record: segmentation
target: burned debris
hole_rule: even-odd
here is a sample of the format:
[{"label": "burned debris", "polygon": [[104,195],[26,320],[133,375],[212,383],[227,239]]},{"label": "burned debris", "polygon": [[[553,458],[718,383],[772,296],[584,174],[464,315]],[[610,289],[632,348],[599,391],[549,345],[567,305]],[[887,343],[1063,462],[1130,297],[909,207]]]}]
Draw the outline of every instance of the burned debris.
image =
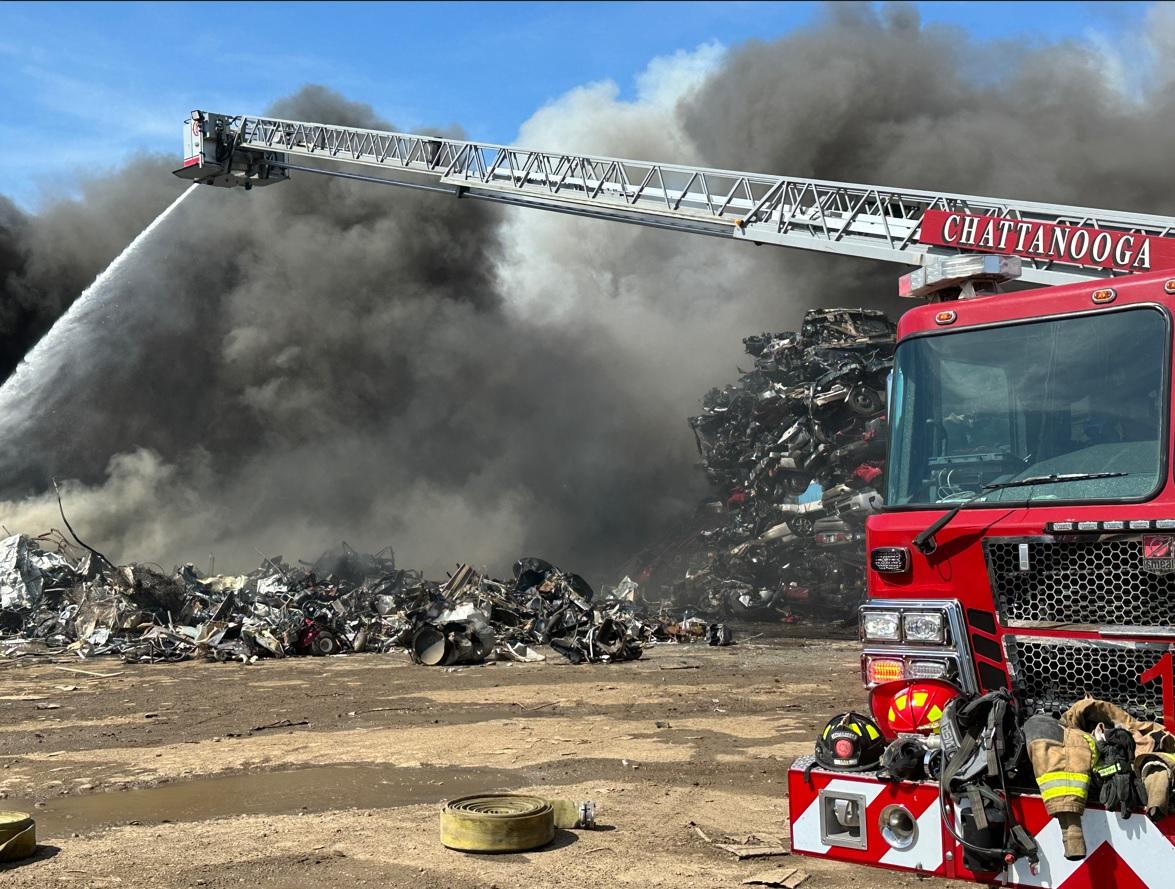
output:
[{"label": "burned debris", "polygon": [[674,599],[734,617],[762,619],[803,612],[832,616],[851,613],[863,596],[864,518],[880,504],[879,486],[884,467],[886,386],[895,347],[895,326],[880,312],[864,309],[815,309],[806,313],[801,331],[749,336],[743,342],[755,365],[735,383],[709,391],[703,401],[703,413],[690,419],[705,470],[718,499],[709,504],[713,521],[694,535],[690,568],[673,584]]},{"label": "burned debris", "polygon": [[82,555],[58,534],[35,539],[16,534],[0,542],[0,655],[73,652],[83,656],[114,654],[129,662],[179,661],[197,657],[235,661],[348,652],[408,650],[417,663],[434,666],[480,663],[493,658],[525,662],[545,659],[535,648],[545,645],[573,663],[622,661],[639,658],[648,642],[668,639],[663,622],[644,618],[629,597],[598,597],[586,580],[535,557],[518,560],[511,581],[496,580],[464,564],[442,583],[426,580],[420,572],[397,568],[391,548],[370,556],[343,544],[310,563],[286,564],[281,557],[266,558],[254,573],[236,576],[203,576],[189,563],[169,575],[149,565],[116,566],[88,551]]}]

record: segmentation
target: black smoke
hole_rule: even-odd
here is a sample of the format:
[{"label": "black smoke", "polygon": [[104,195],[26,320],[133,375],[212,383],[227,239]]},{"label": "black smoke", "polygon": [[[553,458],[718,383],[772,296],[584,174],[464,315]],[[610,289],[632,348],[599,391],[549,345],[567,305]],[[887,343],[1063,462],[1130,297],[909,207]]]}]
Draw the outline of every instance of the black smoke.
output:
[{"label": "black smoke", "polygon": [[[733,51],[721,68],[680,110],[684,129],[705,161],[721,167],[782,172],[790,175],[1170,215],[1175,214],[1175,199],[1167,169],[1175,145],[1173,69],[1163,48],[1175,32],[1175,18],[1161,4],[1149,12],[1145,34],[1137,36],[1126,59],[1091,41],[1042,42],[1038,40],[979,41],[957,27],[923,24],[912,5],[828,4],[819,23],[772,42],[753,41]],[[892,265],[775,252],[770,261],[782,273],[828,282],[814,299],[822,303],[865,303],[897,312],[905,307],[893,297],[896,277]]]},{"label": "black smoke", "polygon": [[94,278],[182,189],[182,183],[164,175],[171,166],[171,159],[141,155],[116,174],[84,182],[79,199],[55,201],[39,214],[29,215],[0,195],[0,380],[7,377],[32,345],[42,336]]},{"label": "black smoke", "polygon": [[[704,490],[685,420],[707,388],[735,377],[741,337],[761,330],[793,328],[810,305],[868,305],[897,311],[895,267],[517,210],[299,174],[292,182],[250,192],[197,189],[127,263],[82,336],[59,345],[52,362],[7,384],[0,405],[0,522],[34,532],[53,522],[55,505],[40,494],[52,475],[74,479],[66,499],[91,538],[120,557],[176,560],[214,553],[225,568],[256,562],[254,548],[306,557],[340,536],[360,546],[398,545],[406,562],[435,568],[466,558],[500,569],[525,550],[602,577],[690,509]],[[634,101],[603,85],[584,86],[537,112],[519,134],[522,144],[790,174],[1169,213],[1166,166],[1175,138],[1162,51],[1148,61],[1143,46],[1125,69],[1094,43],[977,42],[960,31],[923,25],[910,7],[835,4],[814,24],[780,40],[681,55],[652,66]],[[139,161],[71,203],[36,217],[0,211],[4,346],[16,355],[182,187],[159,161]],[[372,111],[321,88],[308,88],[272,109],[283,116],[363,126],[385,126]],[[1151,47],[1173,32],[1161,7],[1147,25]]]},{"label": "black smoke", "polygon": [[[463,557],[503,564],[531,549],[598,570],[628,554],[634,528],[650,529],[682,507],[677,482],[663,467],[661,437],[640,421],[640,401],[652,397],[616,374],[590,328],[540,330],[506,311],[497,277],[500,220],[495,206],[323,177],[297,176],[292,182],[250,192],[198,189],[78,304],[6,387],[0,406],[6,433],[0,452],[8,497],[43,488],[53,475],[76,480],[66,497],[90,537],[122,556],[176,560],[215,551],[221,566],[255,562],[253,547],[305,556],[336,536],[367,547],[394,542],[409,560],[436,569]],[[390,127],[365,107],[313,86],[273,106],[275,115],[357,126]],[[36,498],[6,507],[5,523],[23,528],[51,521],[52,502]]]}]

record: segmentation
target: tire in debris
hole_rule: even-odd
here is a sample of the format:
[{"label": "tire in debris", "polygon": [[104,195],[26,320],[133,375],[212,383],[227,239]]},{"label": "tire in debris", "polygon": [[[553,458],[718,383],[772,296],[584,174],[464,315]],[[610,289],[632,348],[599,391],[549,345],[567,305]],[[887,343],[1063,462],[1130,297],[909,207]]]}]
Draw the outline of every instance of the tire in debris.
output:
[{"label": "tire in debris", "polygon": [[550,843],[554,837],[554,812],[549,802],[540,798],[522,795],[502,794],[465,796],[448,802],[441,811],[441,842],[448,848],[461,851],[486,853],[499,852],[519,852],[537,849]]},{"label": "tire in debris", "polygon": [[322,631],[315,636],[310,645],[311,654],[315,656],[328,656],[340,653],[342,647],[338,639],[333,633]]},{"label": "tire in debris", "polygon": [[883,410],[884,402],[881,395],[873,389],[863,386],[857,386],[851,391],[847,402],[849,409],[860,416],[873,417]]}]

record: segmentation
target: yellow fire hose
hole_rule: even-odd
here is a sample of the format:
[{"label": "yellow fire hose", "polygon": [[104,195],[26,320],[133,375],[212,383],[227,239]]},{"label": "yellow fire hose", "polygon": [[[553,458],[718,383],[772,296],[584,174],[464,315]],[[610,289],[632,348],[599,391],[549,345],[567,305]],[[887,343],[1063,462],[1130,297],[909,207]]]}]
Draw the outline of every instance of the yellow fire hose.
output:
[{"label": "yellow fire hose", "polygon": [[0,862],[11,862],[30,857],[34,854],[36,848],[35,829],[35,822],[28,814],[19,812],[0,811]]},{"label": "yellow fire hose", "polygon": [[504,794],[500,795],[477,795],[464,797],[450,801],[443,807],[441,814],[441,841],[448,848],[469,852],[518,852],[536,849],[553,841],[555,826],[554,810],[547,800],[529,796]]}]

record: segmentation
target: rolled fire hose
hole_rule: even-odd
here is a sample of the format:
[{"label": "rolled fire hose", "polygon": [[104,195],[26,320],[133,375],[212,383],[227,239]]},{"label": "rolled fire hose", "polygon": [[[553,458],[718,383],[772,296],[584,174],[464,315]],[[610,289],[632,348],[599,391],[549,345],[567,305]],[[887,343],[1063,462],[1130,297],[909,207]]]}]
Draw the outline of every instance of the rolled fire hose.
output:
[{"label": "rolled fire hose", "polygon": [[508,794],[467,796],[449,801],[443,808],[441,814],[441,841],[447,848],[469,852],[519,852],[541,848],[554,839],[555,821],[554,810],[547,800],[530,796]]},{"label": "rolled fire hose", "polygon": [[35,822],[28,814],[20,812],[0,811],[0,862],[9,862],[21,860],[32,856],[36,850]]}]

